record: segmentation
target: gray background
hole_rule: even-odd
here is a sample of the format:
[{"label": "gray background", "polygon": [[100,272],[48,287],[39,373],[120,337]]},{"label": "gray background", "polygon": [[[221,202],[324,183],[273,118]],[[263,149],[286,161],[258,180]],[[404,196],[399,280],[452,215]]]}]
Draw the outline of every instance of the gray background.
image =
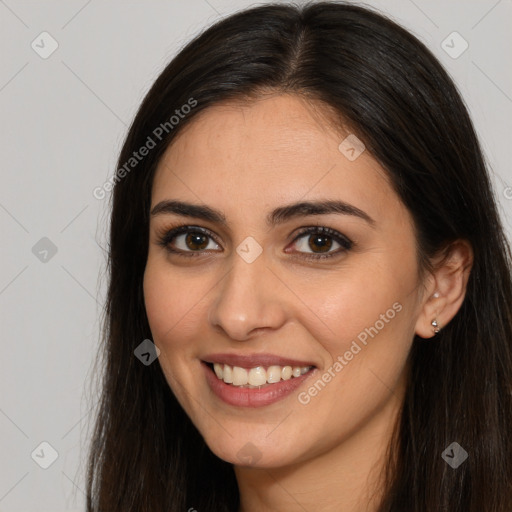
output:
[{"label": "gray background", "polygon": [[[127,128],[144,95],[160,71],[181,46],[206,25],[254,2],[225,0],[133,1],[0,1],[0,70],[1,164],[0,221],[2,232],[0,295],[2,333],[0,363],[0,512],[29,511],[76,511],[84,509],[84,462],[89,438],[90,410],[96,401],[93,366],[99,335],[99,319],[105,295],[104,268],[109,199],[96,200],[91,192],[111,176]],[[486,153],[508,235],[512,235],[512,173],[509,165],[512,101],[512,67],[510,63],[512,7],[511,0],[438,1],[400,0],[366,2],[392,15],[432,49],[456,81],[468,105]],[[31,47],[32,41],[40,53],[51,48],[48,36],[39,36],[45,30],[58,42],[58,49],[45,60]],[[461,50],[462,40],[448,36],[456,30],[470,45],[457,59],[449,55],[441,45],[450,45],[452,54]],[[39,443],[48,442],[59,455],[47,469],[40,467],[53,461],[51,448]]]}]

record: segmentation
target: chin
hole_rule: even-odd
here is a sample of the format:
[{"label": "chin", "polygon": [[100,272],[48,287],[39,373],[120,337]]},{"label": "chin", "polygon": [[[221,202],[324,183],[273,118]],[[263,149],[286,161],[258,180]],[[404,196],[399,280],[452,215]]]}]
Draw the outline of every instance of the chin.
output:
[{"label": "chin", "polygon": [[293,443],[291,437],[287,437],[288,445],[282,438],[277,436],[273,439],[268,438],[269,429],[265,427],[265,431],[252,435],[236,436],[230,437],[227,433],[223,439],[210,440],[205,436],[205,440],[209,448],[216,456],[225,461],[239,467],[268,468],[274,468],[288,465],[299,462],[299,455],[293,445],[304,447],[304,440],[303,438]]}]

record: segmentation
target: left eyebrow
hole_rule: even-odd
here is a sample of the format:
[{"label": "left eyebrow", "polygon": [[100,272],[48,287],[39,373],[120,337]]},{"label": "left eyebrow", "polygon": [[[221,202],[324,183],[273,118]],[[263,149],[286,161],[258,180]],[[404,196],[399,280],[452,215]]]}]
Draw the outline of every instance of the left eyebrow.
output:
[{"label": "left eyebrow", "polygon": [[300,202],[277,208],[270,213],[267,218],[267,225],[272,226],[280,224],[290,219],[302,216],[315,215],[337,214],[348,215],[358,217],[364,220],[373,227],[375,224],[375,220],[362,210],[350,204],[343,201],[333,200],[326,200],[324,201],[310,201]]},{"label": "left eyebrow", "polygon": [[[326,200],[324,201],[306,201],[295,203],[277,208],[268,214],[266,221],[268,226],[272,227],[285,222],[294,218],[313,215],[337,214],[354,216],[362,219],[367,222],[370,226],[375,227],[375,221],[372,217],[362,210],[350,204],[343,201],[333,200]],[[197,218],[219,224],[226,227],[227,223],[225,215],[220,211],[205,205],[194,204],[186,202],[173,200],[164,200],[155,205],[151,211],[151,216],[166,214],[174,214],[187,217]]]}]

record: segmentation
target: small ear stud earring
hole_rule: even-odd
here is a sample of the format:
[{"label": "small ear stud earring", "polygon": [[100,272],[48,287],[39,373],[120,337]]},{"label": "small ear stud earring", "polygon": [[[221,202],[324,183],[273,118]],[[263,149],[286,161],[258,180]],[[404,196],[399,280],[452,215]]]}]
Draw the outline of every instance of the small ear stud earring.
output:
[{"label": "small ear stud earring", "polygon": [[440,332],[441,328],[438,323],[436,318],[431,323],[434,329],[434,333],[436,334]]},{"label": "small ear stud earring", "polygon": [[433,298],[437,298],[439,297],[439,293],[437,292],[435,292],[432,296]]}]

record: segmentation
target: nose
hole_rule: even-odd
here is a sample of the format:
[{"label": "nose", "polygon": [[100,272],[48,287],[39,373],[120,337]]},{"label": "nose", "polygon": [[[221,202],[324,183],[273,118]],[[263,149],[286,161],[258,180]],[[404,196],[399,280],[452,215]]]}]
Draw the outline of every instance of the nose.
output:
[{"label": "nose", "polygon": [[209,323],[214,329],[221,330],[228,337],[233,340],[244,341],[250,340],[263,331],[278,329],[286,322],[286,310],[284,292],[282,284],[273,271],[268,267],[263,253],[251,264],[234,252],[232,266],[220,283],[213,291],[216,295],[211,304],[208,314]]}]

